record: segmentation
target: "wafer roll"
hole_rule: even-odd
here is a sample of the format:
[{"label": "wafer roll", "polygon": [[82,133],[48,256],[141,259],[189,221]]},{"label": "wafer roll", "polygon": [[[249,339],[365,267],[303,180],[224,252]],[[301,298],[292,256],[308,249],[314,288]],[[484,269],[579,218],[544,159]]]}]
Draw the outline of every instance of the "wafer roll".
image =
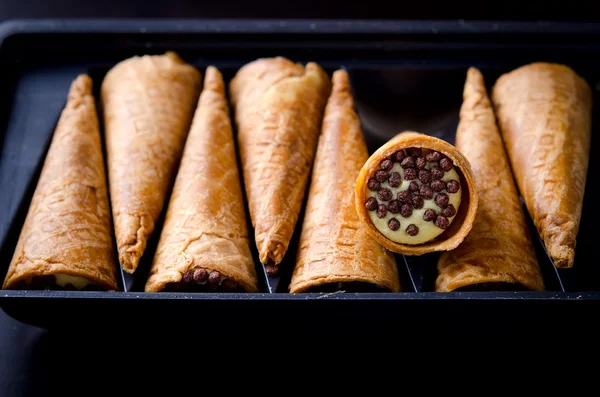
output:
[{"label": "wafer roll", "polygon": [[479,199],[478,209],[472,229],[465,239],[455,250],[441,254],[438,261],[438,276],[436,282],[436,291],[446,292],[461,288],[483,286],[487,289],[508,288],[517,289],[521,288],[540,291],[545,288],[519,197],[511,172],[509,163],[486,90],[482,74],[476,68],[469,68],[465,84],[459,124],[456,136],[456,148],[468,158],[475,178]]},{"label": "wafer roll", "polygon": [[166,290],[211,291],[235,291],[239,289],[251,292],[258,291],[255,267],[251,253],[244,202],[231,125],[221,72],[210,66],[206,71],[204,86],[185,147],[168,208],[164,224],[145,290],[151,292]]},{"label": "wafer roll", "polygon": [[103,104],[111,202],[120,263],[125,271],[133,273],[136,269],[159,217],[175,175],[199,93],[201,76],[199,71],[183,62],[175,53],[169,52],[164,55],[135,57],[123,61],[110,70],[103,81],[101,92]]},{"label": "wafer roll", "polygon": [[493,88],[492,97],[502,135],[519,189],[544,244],[556,267],[568,268],[574,265],[576,241],[580,221],[589,161],[591,134],[592,95],[588,83],[567,66],[547,63],[534,63],[519,68],[500,77]]},{"label": "wafer roll", "polygon": [[355,111],[348,76],[345,71],[339,70],[333,74],[333,89],[327,104],[313,170],[305,216],[303,222],[297,259],[290,285],[290,292],[295,293],[332,283],[368,283],[389,291],[400,291],[399,278],[394,256],[369,236],[366,227],[359,220],[352,197],[356,179],[362,166],[368,158],[368,152],[360,125],[360,121]]},{"label": "wafer roll", "polygon": [[6,277],[3,285],[3,289],[36,289],[117,290],[116,276],[117,272],[103,158],[98,121],[92,90],[92,80],[86,75],[80,75],[72,82],[66,105],[62,112],[56,128]]},{"label": "wafer roll", "polygon": [[240,69],[230,84],[231,101],[234,106],[245,187],[260,260],[271,274],[277,273],[277,266],[284,257],[297,222],[315,152],[324,109],[330,89],[330,80],[326,73],[315,63],[308,63],[305,67],[280,57],[255,60]]},{"label": "wafer roll", "polygon": [[356,182],[355,197],[356,210],[371,236],[390,251],[408,255],[421,255],[429,252],[450,250],[456,248],[470,231],[477,210],[478,200],[474,179],[469,162],[456,148],[444,140],[416,132],[407,131],[399,134],[374,152],[363,166]]}]

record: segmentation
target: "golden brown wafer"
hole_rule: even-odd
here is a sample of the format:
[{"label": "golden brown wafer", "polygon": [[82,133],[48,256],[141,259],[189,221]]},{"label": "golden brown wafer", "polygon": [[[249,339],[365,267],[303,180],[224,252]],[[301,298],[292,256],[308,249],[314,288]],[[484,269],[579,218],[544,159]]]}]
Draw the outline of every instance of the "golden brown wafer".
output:
[{"label": "golden brown wafer", "polygon": [[66,288],[71,284],[71,289],[84,289],[90,286],[107,290],[117,290],[115,256],[103,158],[98,121],[92,90],[92,81],[88,75],[80,75],[72,82],[66,105],[62,112],[56,128],[4,283],[3,289],[32,288],[36,278],[50,279],[44,287],[60,286]]}]

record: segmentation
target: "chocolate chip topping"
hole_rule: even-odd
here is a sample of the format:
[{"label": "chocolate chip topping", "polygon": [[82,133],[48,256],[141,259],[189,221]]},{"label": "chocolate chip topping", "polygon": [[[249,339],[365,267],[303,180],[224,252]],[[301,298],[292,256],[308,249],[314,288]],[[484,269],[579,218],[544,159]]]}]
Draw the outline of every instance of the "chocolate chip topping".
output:
[{"label": "chocolate chip topping", "polygon": [[418,157],[415,162],[415,165],[418,170],[419,168],[419,170],[424,168],[427,162],[426,161],[424,157]]},{"label": "chocolate chip topping", "polygon": [[442,229],[446,229],[449,225],[449,221],[448,220],[445,216],[439,215],[438,215],[435,220],[435,222],[434,222],[436,226]]},{"label": "chocolate chip topping", "polygon": [[440,192],[445,189],[446,186],[444,182],[439,180],[435,180],[431,183],[431,187],[434,192]]},{"label": "chocolate chip topping", "polygon": [[373,178],[370,178],[367,183],[368,189],[372,191],[378,191],[380,188],[380,182]]},{"label": "chocolate chip topping", "polygon": [[435,162],[439,161],[442,157],[442,156],[439,152],[435,151],[430,151],[425,157],[427,161],[431,161]]},{"label": "chocolate chip topping", "polygon": [[390,202],[388,206],[388,210],[392,213],[396,213],[400,212],[401,208],[401,204],[398,200],[394,200]]},{"label": "chocolate chip topping", "polygon": [[205,283],[208,278],[209,274],[207,270],[203,269],[197,269],[194,271],[193,278],[196,283]]},{"label": "chocolate chip topping", "polygon": [[417,192],[419,189],[419,184],[415,181],[411,181],[409,186],[409,190],[413,192]]},{"label": "chocolate chip topping", "polygon": [[365,203],[365,208],[370,211],[376,210],[378,208],[378,204],[377,200],[373,197],[371,197],[367,199]]},{"label": "chocolate chip topping", "polygon": [[412,157],[407,157],[403,159],[401,163],[401,167],[405,169],[407,168],[411,168],[415,166],[415,159]]},{"label": "chocolate chip topping", "polygon": [[445,208],[448,206],[449,200],[449,196],[444,193],[438,193],[435,198],[435,203],[441,208]]},{"label": "chocolate chip topping", "polygon": [[440,158],[439,165],[440,163],[440,168],[445,171],[450,171],[453,167],[454,166],[452,160],[446,157],[445,157],[441,159]]},{"label": "chocolate chip topping", "polygon": [[393,231],[395,231],[399,229],[400,227],[400,222],[395,218],[391,218],[388,222],[388,227]]},{"label": "chocolate chip topping", "polygon": [[412,200],[412,194],[408,191],[404,190],[406,191],[399,192],[397,196],[398,201],[402,203],[410,203]]},{"label": "chocolate chip topping", "polygon": [[386,188],[383,188],[378,191],[378,196],[380,200],[384,201],[388,201],[392,199],[393,195],[392,191],[391,190]]},{"label": "chocolate chip topping", "polygon": [[383,218],[386,216],[387,210],[386,206],[383,204],[379,204],[378,208],[377,209],[377,215],[379,218]]},{"label": "chocolate chip topping", "polygon": [[421,155],[421,148],[413,147],[414,148],[410,148],[407,150],[410,155],[414,157],[417,157]]},{"label": "chocolate chip topping", "polygon": [[215,287],[219,285],[221,281],[221,274],[217,271],[211,271],[208,277],[208,283],[211,285],[215,286]]},{"label": "chocolate chip topping", "polygon": [[406,156],[406,154],[404,150],[399,150],[392,155],[392,159],[397,162],[401,162]]},{"label": "chocolate chip topping", "polygon": [[401,215],[402,216],[406,218],[411,216],[413,211],[412,205],[410,204],[403,204],[400,211]]},{"label": "chocolate chip topping", "polygon": [[445,174],[443,170],[437,167],[432,167],[431,171],[433,179],[438,180],[443,178],[444,174]]},{"label": "chocolate chip topping", "polygon": [[413,180],[417,178],[417,170],[413,168],[406,168],[404,172],[404,178],[407,180]]},{"label": "chocolate chip topping", "polygon": [[377,170],[374,175],[376,180],[381,183],[385,182],[388,178],[389,175],[387,171],[381,170]]},{"label": "chocolate chip topping", "polygon": [[418,196],[413,196],[412,200],[412,204],[415,209],[419,209],[423,208],[424,204],[424,200],[422,197]]},{"label": "chocolate chip topping", "polygon": [[429,200],[433,198],[434,193],[430,186],[422,185],[420,188],[419,192],[421,197],[422,197],[426,200]]},{"label": "chocolate chip topping", "polygon": [[193,276],[194,271],[192,270],[191,270],[184,273],[183,278],[183,282],[188,283],[190,283],[194,281]]},{"label": "chocolate chip topping", "polygon": [[423,183],[426,184],[430,183],[432,180],[431,172],[429,170],[425,169],[421,169],[420,171],[419,169],[418,176],[419,180]]},{"label": "chocolate chip topping", "polygon": [[451,180],[447,182],[447,191],[450,193],[457,193],[460,188],[460,185],[458,181],[454,180]]},{"label": "chocolate chip topping", "polygon": [[456,210],[454,206],[451,204],[450,204],[444,209],[443,209],[442,213],[444,216],[449,218],[454,216],[456,214]]},{"label": "chocolate chip topping", "polygon": [[436,212],[432,209],[428,209],[424,212],[423,219],[427,222],[432,221],[434,220],[436,216]]},{"label": "chocolate chip topping", "polygon": [[267,264],[264,268],[268,276],[274,276],[278,275],[279,271],[279,267],[276,265],[271,264]]},{"label": "chocolate chip topping", "polygon": [[390,187],[396,187],[400,186],[401,182],[401,175],[397,172],[391,172],[389,178],[388,182]]},{"label": "chocolate chip topping", "polygon": [[411,236],[416,236],[419,232],[419,227],[413,224],[410,224],[406,229],[406,233]]},{"label": "chocolate chip topping", "polygon": [[393,166],[393,161],[389,159],[384,159],[380,164],[380,168],[383,170],[390,170]]}]

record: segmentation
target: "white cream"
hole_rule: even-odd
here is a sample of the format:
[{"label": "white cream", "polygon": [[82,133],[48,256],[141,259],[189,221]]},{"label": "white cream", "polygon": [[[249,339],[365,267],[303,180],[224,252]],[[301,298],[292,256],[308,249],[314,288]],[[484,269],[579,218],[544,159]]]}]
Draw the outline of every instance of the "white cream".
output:
[{"label": "white cream", "polygon": [[56,284],[64,288],[68,284],[72,284],[76,289],[80,290],[91,284],[89,280],[85,277],[73,276],[62,274],[56,274],[55,276],[56,280]]}]

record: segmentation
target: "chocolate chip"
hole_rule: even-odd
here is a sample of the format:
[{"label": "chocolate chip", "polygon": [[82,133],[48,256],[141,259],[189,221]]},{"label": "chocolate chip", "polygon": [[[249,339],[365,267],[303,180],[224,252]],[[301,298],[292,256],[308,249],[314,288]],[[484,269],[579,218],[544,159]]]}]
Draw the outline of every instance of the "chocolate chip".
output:
[{"label": "chocolate chip", "polygon": [[417,192],[419,189],[419,184],[415,181],[411,181],[409,186],[409,190],[413,192]]},{"label": "chocolate chip", "polygon": [[415,209],[419,209],[423,208],[424,204],[424,200],[422,197],[414,195],[412,199],[412,204]]},{"label": "chocolate chip", "polygon": [[401,175],[397,172],[391,172],[389,176],[389,181],[388,179],[389,186],[393,187],[397,187],[400,186],[401,182]]},{"label": "chocolate chip", "polygon": [[430,151],[425,157],[427,161],[431,161],[435,162],[439,161],[442,157],[442,156],[439,152],[435,151]]},{"label": "chocolate chip", "polygon": [[386,188],[383,188],[378,191],[378,196],[380,200],[384,201],[388,201],[392,199],[393,195],[392,191],[391,190]]},{"label": "chocolate chip", "polygon": [[374,191],[378,191],[380,188],[380,182],[373,178],[370,178],[368,181],[367,185],[369,190]]},{"label": "chocolate chip", "polygon": [[377,210],[378,204],[377,200],[373,197],[371,197],[367,199],[365,203],[365,208],[369,211]]},{"label": "chocolate chip", "polygon": [[411,216],[413,211],[412,205],[410,204],[403,204],[401,208],[401,215],[406,218]]},{"label": "chocolate chip", "polygon": [[184,273],[183,277],[183,281],[186,283],[190,283],[194,281],[193,277],[194,271],[195,270],[190,270],[185,273]]},{"label": "chocolate chip", "polygon": [[400,222],[395,218],[391,218],[388,223],[388,227],[393,231],[395,231],[399,229],[400,227]]},{"label": "chocolate chip", "polygon": [[383,170],[390,170],[393,166],[393,161],[389,159],[384,159],[380,164],[380,168]]},{"label": "chocolate chip", "polygon": [[377,170],[374,175],[376,180],[381,183],[385,182],[388,178],[389,175],[387,171],[381,170]]},{"label": "chocolate chip", "polygon": [[427,162],[426,161],[424,157],[418,157],[415,162],[415,165],[418,170],[419,168],[419,170],[424,168]]},{"label": "chocolate chip", "polygon": [[196,269],[193,274],[193,278],[196,283],[205,283],[208,278],[209,274],[207,270],[203,269]]},{"label": "chocolate chip", "polygon": [[396,213],[400,212],[401,208],[401,204],[398,200],[394,200],[390,202],[388,206],[388,210],[392,213]]},{"label": "chocolate chip", "polygon": [[425,169],[421,169],[420,171],[419,169],[418,176],[419,180],[423,183],[426,184],[430,183],[432,180],[431,172],[429,170]]},{"label": "chocolate chip", "polygon": [[445,171],[450,171],[453,167],[454,166],[452,161],[449,158],[445,157],[439,161],[440,168]]},{"label": "chocolate chip", "polygon": [[431,187],[434,192],[440,192],[445,189],[446,186],[444,182],[439,180],[435,180],[431,183]]},{"label": "chocolate chip", "polygon": [[458,181],[454,180],[449,180],[451,181],[447,182],[447,191],[450,193],[455,193],[459,191],[460,187],[460,185]]},{"label": "chocolate chip", "polygon": [[237,282],[232,278],[226,278],[221,282],[220,286],[223,291],[234,291],[237,287]]},{"label": "chocolate chip", "polygon": [[402,203],[410,203],[412,200],[412,195],[409,191],[405,190],[406,191],[401,191],[397,196],[398,201]]},{"label": "chocolate chip", "polygon": [[435,198],[435,203],[441,208],[445,208],[448,206],[449,200],[449,196],[444,193],[438,193]]},{"label": "chocolate chip", "polygon": [[216,287],[217,286],[220,284],[221,280],[221,274],[217,271],[211,271],[208,277],[208,284]]},{"label": "chocolate chip", "polygon": [[405,169],[407,168],[411,168],[415,166],[415,159],[411,157],[406,157],[401,163],[401,167]]},{"label": "chocolate chip", "polygon": [[266,265],[265,266],[265,272],[266,272],[268,276],[275,276],[278,274],[279,270],[279,269],[277,265],[269,264]]},{"label": "chocolate chip", "polygon": [[438,180],[443,178],[445,173],[444,172],[444,171],[437,167],[432,167],[431,171],[433,179]]},{"label": "chocolate chip", "polygon": [[435,220],[435,222],[434,222],[436,226],[442,229],[446,229],[449,225],[449,221],[448,220],[445,216],[439,215],[438,215]]},{"label": "chocolate chip", "polygon": [[420,191],[420,196],[424,198],[425,200],[429,200],[433,198],[434,193],[431,187],[430,187],[426,185],[422,185],[420,188],[419,193]]},{"label": "chocolate chip", "polygon": [[421,148],[413,147],[414,148],[410,148],[407,150],[410,155],[414,157],[417,157],[421,155]]},{"label": "chocolate chip", "polygon": [[404,150],[399,150],[392,155],[392,159],[397,162],[401,162],[406,156],[406,154]]},{"label": "chocolate chip", "polygon": [[380,204],[378,207],[377,211],[377,215],[379,218],[383,218],[386,216],[387,210],[386,206],[384,204]]},{"label": "chocolate chip", "polygon": [[454,216],[456,214],[456,210],[454,206],[451,204],[449,204],[442,212],[442,213],[444,216],[449,218]]},{"label": "chocolate chip", "polygon": [[436,216],[436,212],[432,209],[428,209],[424,212],[423,219],[423,220],[428,222],[434,220]]},{"label": "chocolate chip", "polygon": [[410,224],[406,229],[406,233],[411,236],[416,236],[419,232],[419,227],[413,224]]},{"label": "chocolate chip", "polygon": [[404,172],[404,178],[407,180],[413,180],[417,178],[417,170],[413,168],[406,168]]}]

